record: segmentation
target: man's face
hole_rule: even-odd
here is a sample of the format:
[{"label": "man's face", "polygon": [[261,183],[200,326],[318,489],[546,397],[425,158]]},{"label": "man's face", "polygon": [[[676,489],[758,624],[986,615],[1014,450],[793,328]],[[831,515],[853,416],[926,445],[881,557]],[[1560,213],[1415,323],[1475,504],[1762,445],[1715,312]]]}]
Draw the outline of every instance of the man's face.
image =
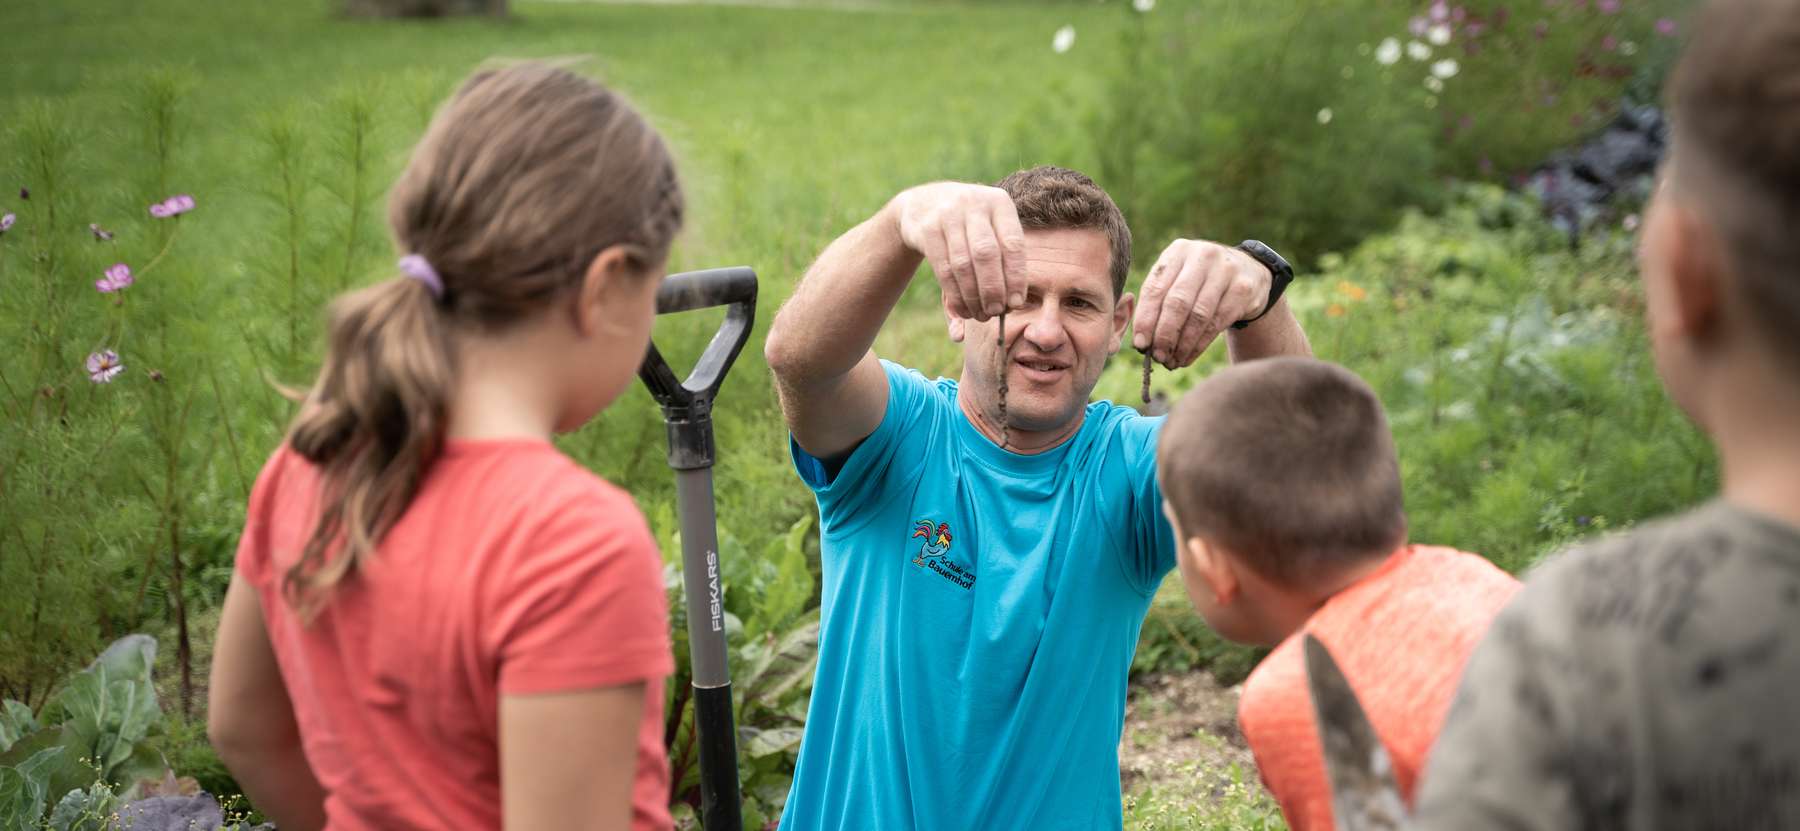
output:
[{"label": "man's face", "polygon": [[[1016,430],[1047,431],[1062,429],[1081,414],[1109,356],[1117,352],[1134,302],[1128,293],[1115,302],[1110,274],[1111,251],[1106,234],[1094,229],[1025,230],[1027,287],[1023,307],[1009,310],[1005,319],[1007,352],[1004,362],[1008,391],[1006,397],[1007,423]],[[998,374],[1002,361],[996,338],[998,319],[981,322],[951,319],[951,335],[964,343],[965,375],[974,387],[963,389],[992,417],[998,418]]]}]

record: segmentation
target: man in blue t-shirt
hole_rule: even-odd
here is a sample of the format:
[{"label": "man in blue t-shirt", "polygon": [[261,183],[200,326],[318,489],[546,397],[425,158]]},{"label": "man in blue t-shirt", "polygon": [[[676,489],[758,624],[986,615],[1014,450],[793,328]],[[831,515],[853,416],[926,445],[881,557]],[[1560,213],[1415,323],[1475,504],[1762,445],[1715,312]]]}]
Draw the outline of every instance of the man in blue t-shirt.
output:
[{"label": "man in blue t-shirt", "polygon": [[[819,662],[806,731],[781,829],[1116,829],[1122,826],[1118,756],[1129,667],[1144,614],[1174,555],[1154,472],[1157,420],[1088,396],[1130,324],[1136,345],[1170,367],[1187,366],[1224,330],[1234,360],[1310,353],[1305,336],[1280,294],[1292,272],[1268,247],[1177,240],[1147,276],[1140,303],[1122,291],[1132,256],[1129,230],[1113,201],[1085,175],[1044,166],[1014,174],[994,187],[944,182],[907,189],[823,252],[777,317],[766,342],[802,479],[818,494],[824,576]],[[950,338],[964,345],[961,378],[932,380],[874,355],[871,344],[923,258],[940,282]]]}]

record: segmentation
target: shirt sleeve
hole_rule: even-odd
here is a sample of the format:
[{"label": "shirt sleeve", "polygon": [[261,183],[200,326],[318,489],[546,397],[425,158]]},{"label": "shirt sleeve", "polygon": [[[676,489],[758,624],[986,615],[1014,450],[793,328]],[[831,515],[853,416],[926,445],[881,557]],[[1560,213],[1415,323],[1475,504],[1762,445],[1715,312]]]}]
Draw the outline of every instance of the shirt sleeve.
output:
[{"label": "shirt sleeve", "polygon": [[1162,510],[1163,499],[1156,474],[1156,447],[1165,417],[1147,418],[1133,415],[1128,417],[1125,451],[1132,498],[1130,509],[1132,518],[1131,533],[1133,542],[1125,566],[1130,578],[1140,593],[1154,594],[1163,578],[1175,566],[1175,546],[1174,533]]},{"label": "shirt sleeve", "polygon": [[657,545],[638,509],[624,493],[611,491],[581,497],[550,511],[517,555],[504,590],[495,595],[494,627],[500,691],[504,694],[526,694],[600,688],[665,677],[673,671],[668,612]]},{"label": "shirt sleeve", "polygon": [[1612,827],[1582,804],[1610,798],[1606,794],[1588,791],[1588,774],[1620,775],[1622,771],[1582,771],[1585,765],[1613,768],[1597,754],[1582,753],[1583,734],[1604,730],[1581,699],[1601,656],[1582,650],[1551,573],[1529,583],[1500,615],[1470,659],[1443,728],[1428,758],[1420,784],[1414,827],[1426,829],[1506,829],[1510,831]]},{"label": "shirt sleeve", "polygon": [[818,498],[822,528],[840,532],[852,530],[874,511],[868,510],[891,500],[919,477],[932,431],[930,403],[936,394],[931,382],[915,371],[885,360],[881,362],[889,383],[889,396],[883,419],[876,429],[856,447],[834,477],[822,460],[809,454],[790,437],[790,448],[797,473]]},{"label": "shirt sleeve", "polygon": [[245,521],[234,559],[234,568],[251,586],[261,587],[271,568],[270,523],[272,507],[276,501],[274,491],[290,451],[283,445],[268,459],[253,486],[246,509]]}]

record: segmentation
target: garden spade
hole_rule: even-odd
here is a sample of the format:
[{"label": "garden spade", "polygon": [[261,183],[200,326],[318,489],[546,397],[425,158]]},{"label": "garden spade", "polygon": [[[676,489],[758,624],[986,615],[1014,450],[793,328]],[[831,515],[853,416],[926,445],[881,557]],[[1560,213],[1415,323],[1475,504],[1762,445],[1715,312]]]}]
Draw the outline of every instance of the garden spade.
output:
[{"label": "garden spade", "polygon": [[713,402],[724,378],[748,338],[753,324],[757,291],[756,275],[746,266],[673,274],[662,283],[655,299],[658,315],[722,306],[728,307],[727,317],[685,380],[678,380],[652,341],[640,369],[640,377],[661,407],[667,430],[669,464],[675,473],[696,722],[700,754],[701,818],[707,831],[740,831],[742,823],[721,579],[712,474],[715,452],[712,416]]},{"label": "garden spade", "polygon": [[1391,760],[1344,675],[1325,646],[1310,633],[1304,636],[1305,667],[1322,745],[1327,778],[1331,788],[1334,826],[1341,831],[1396,831],[1405,827],[1406,811],[1396,785]]}]

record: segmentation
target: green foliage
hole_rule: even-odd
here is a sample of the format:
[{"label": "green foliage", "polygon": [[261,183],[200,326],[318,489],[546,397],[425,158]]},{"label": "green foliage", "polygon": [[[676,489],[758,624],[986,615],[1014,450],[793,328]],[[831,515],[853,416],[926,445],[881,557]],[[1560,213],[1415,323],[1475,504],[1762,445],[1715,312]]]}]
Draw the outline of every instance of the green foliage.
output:
[{"label": "green foliage", "polygon": [[1441,34],[1409,33],[1409,14],[1423,24],[1432,20],[1424,1],[1411,8],[1382,0],[1312,0],[1275,4],[1250,0],[1164,0],[1147,13],[1114,7],[1131,20],[1108,53],[1106,88],[1087,123],[1100,182],[1114,194],[1140,238],[1161,241],[1178,234],[1220,240],[1275,239],[1302,265],[1389,226],[1407,206],[1435,206],[1446,177],[1494,179],[1521,172],[1606,122],[1634,75],[1653,76],[1673,52],[1674,42],[1653,29],[1659,16],[1688,5],[1677,0],[1633,2],[1622,14],[1605,13],[1586,3],[1546,4],[1541,19],[1532,12],[1509,14],[1503,1],[1445,4]]},{"label": "green foliage", "polygon": [[72,790],[59,801],[51,812],[48,822],[49,831],[111,831],[115,827],[112,820],[118,801],[109,786],[102,782],[85,789]]},{"label": "green foliage", "polygon": [[[160,754],[145,741],[159,732],[162,716],[150,678],[157,644],[146,635],[132,635],[115,642],[84,670],[69,678],[52,696],[40,714],[41,726],[20,736],[0,756],[0,816],[31,819],[25,825],[34,824],[48,806],[53,806],[52,827],[86,828],[84,817],[113,804],[115,794],[135,795],[142,780],[160,781],[167,770]],[[8,700],[4,710],[15,713],[22,705]]]},{"label": "green foliage", "polygon": [[1148,785],[1124,797],[1124,828],[1128,831],[1286,831],[1287,826],[1277,805],[1254,781],[1254,777],[1233,764],[1223,770],[1206,768],[1189,762],[1175,786]]}]

